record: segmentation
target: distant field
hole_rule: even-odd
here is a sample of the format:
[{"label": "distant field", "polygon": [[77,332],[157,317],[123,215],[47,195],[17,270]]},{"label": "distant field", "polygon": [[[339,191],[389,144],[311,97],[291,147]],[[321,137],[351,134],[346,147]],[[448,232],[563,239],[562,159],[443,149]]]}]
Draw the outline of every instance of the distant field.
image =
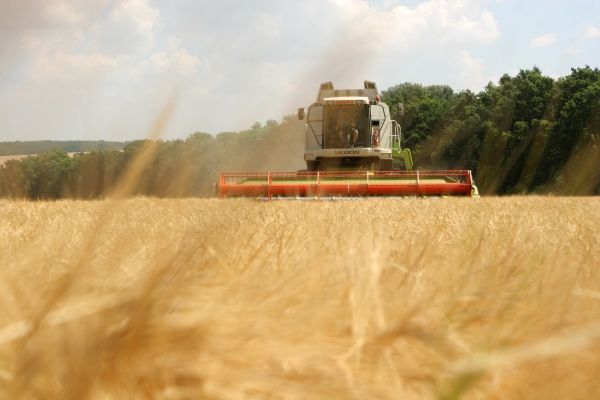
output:
[{"label": "distant field", "polygon": [[[7,161],[12,159],[16,159],[18,160],[31,156],[35,156],[35,154],[29,154],[25,155],[16,155],[0,156],[0,165],[2,165]],[[72,157],[75,154],[77,154],[77,152],[71,152],[66,154]]]},{"label": "distant field", "polygon": [[66,140],[61,141],[45,140],[35,140],[33,141],[0,141],[0,156],[24,154],[30,155],[37,154],[49,151],[53,149],[62,149],[67,152],[86,152],[98,150],[122,150],[127,142],[121,142],[98,140]]},{"label": "distant field", "polygon": [[0,165],[2,165],[7,161],[13,159],[20,159],[30,156],[28,155],[9,155],[7,156],[0,156]]},{"label": "distant field", "polygon": [[222,399],[412,399],[597,398],[600,394],[600,199],[594,198],[518,197],[512,198],[267,202],[236,200],[168,200],[138,199],[119,201],[0,202],[0,398],[199,398]]}]

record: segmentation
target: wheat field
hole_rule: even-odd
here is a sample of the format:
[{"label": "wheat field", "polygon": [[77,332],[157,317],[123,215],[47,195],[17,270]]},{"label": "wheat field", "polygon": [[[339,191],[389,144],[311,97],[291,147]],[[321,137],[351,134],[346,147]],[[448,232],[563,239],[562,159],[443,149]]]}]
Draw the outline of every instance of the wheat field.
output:
[{"label": "wheat field", "polygon": [[596,198],[517,197],[469,199],[387,199],[302,202],[200,199],[164,200],[137,198],[126,200],[38,202],[0,201],[0,398],[65,399],[150,398],[180,399],[472,399],[541,398],[589,399],[600,397],[600,200]]}]

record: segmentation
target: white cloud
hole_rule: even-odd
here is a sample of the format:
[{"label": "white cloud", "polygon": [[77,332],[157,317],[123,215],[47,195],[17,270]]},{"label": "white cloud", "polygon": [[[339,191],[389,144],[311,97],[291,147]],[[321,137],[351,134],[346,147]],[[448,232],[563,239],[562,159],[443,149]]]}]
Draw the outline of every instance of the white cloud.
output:
[{"label": "white cloud", "polygon": [[465,50],[461,50],[458,54],[456,58],[458,65],[460,82],[462,87],[468,88],[474,91],[479,91],[490,81],[494,79],[486,74],[486,68],[483,60],[473,57],[470,53]]},{"label": "white cloud", "polygon": [[175,73],[183,76],[192,77],[197,74],[202,64],[201,60],[196,56],[191,54],[184,48],[179,47],[174,43],[172,42],[167,50],[153,53],[150,58],[151,63],[156,70],[160,72],[165,72],[169,74]]},{"label": "white cloud", "polygon": [[354,24],[356,32],[374,44],[372,38],[377,36],[401,39],[409,46],[412,40],[418,46],[418,41],[426,39],[444,42],[490,43],[498,38],[500,34],[495,18],[489,10],[481,10],[480,1],[469,0],[459,1],[431,0],[425,1],[412,8],[400,4],[386,5],[378,7],[365,0],[330,0],[342,10],[342,15],[346,22]]},{"label": "white cloud", "polygon": [[323,58],[313,65],[310,73],[303,77],[304,81],[321,81],[325,77],[339,83],[356,85],[357,77],[371,76],[378,65],[392,58],[399,59],[404,55],[424,49],[429,53],[447,52],[470,45],[488,45],[501,36],[495,18],[489,10],[482,9],[480,1],[472,0],[455,1],[437,0],[427,0],[413,7],[409,7],[397,2],[387,2],[377,5],[367,0],[329,0],[334,7],[333,13],[340,16],[339,21],[331,24],[336,27],[333,34],[334,38],[325,49]]},{"label": "white cloud", "polygon": [[97,80],[103,73],[109,73],[107,86],[111,83],[130,86],[145,83],[147,88],[157,87],[161,85],[160,80],[172,81],[182,78],[193,78],[204,64],[201,60],[182,45],[176,36],[172,36],[167,40],[161,40],[163,35],[160,11],[151,5],[149,0],[129,0],[107,3],[101,0],[103,7],[94,9],[88,9],[84,18],[71,18],[60,0],[54,0],[53,7],[55,16],[64,14],[63,18],[74,21],[70,29],[60,30],[52,39],[44,35],[27,34],[25,42],[33,55],[31,77],[36,80]]},{"label": "white cloud", "polygon": [[124,54],[133,54],[152,51],[160,21],[160,13],[158,9],[151,6],[147,0],[128,0],[111,4],[108,10],[98,16],[93,22],[92,29],[86,29],[89,41],[106,52]]},{"label": "white cloud", "polygon": [[120,3],[113,11],[113,17],[117,19],[123,19],[133,24],[136,30],[140,33],[148,35],[151,35],[160,15],[158,9],[154,8],[145,0],[127,0]]},{"label": "white cloud", "polygon": [[66,1],[60,0],[53,1],[50,1],[44,4],[42,8],[42,14],[52,20],[64,25],[75,25],[81,22],[85,19],[85,15],[72,4]]},{"label": "white cloud", "polygon": [[582,50],[580,47],[573,45],[570,46],[566,48],[565,53],[571,56],[577,56],[581,54],[582,54]]},{"label": "white cloud", "polygon": [[554,34],[548,33],[550,34],[546,34],[533,38],[530,42],[530,47],[534,48],[538,48],[550,46],[556,42],[556,39]]},{"label": "white cloud", "polygon": [[[274,0],[247,2],[228,0],[207,4],[193,0],[158,2],[154,0],[87,0],[83,2],[68,0],[22,0],[30,6],[18,15],[0,15],[0,26],[26,20],[30,24],[13,36],[0,37],[0,41],[22,47],[17,73],[13,73],[12,91],[0,91],[0,133],[9,132],[4,121],[11,120],[14,132],[40,132],[47,134],[129,139],[142,136],[171,87],[179,88],[174,134],[182,136],[197,130],[216,132],[246,128],[256,121],[280,117],[314,100],[318,83],[331,79],[337,87],[359,87],[363,79],[375,79],[381,89],[398,82],[447,83],[458,89],[480,90],[498,68],[488,50],[501,36],[500,26],[492,10],[496,9],[490,0],[306,0],[302,2],[282,2]],[[38,104],[36,118],[17,118],[31,103]],[[80,124],[73,123],[70,117],[78,110],[87,107]],[[17,67],[6,67],[9,57],[0,54],[0,69],[16,71]],[[14,101],[15,95],[20,93],[29,100]]]},{"label": "white cloud", "polygon": [[595,26],[591,26],[589,27],[588,27],[585,33],[585,37],[590,38],[599,38],[600,36],[600,28]]},{"label": "white cloud", "polygon": [[[115,2],[102,0],[91,0],[84,2],[73,2],[65,0],[28,0],[10,10],[10,52],[0,54],[0,66],[13,74],[12,81],[0,81],[4,89],[0,96],[0,118],[3,122],[5,140],[9,138],[78,137],[143,137],[155,111],[160,108],[165,97],[160,95],[177,85],[177,79],[193,82],[202,62],[187,49],[177,44],[177,39],[163,43],[160,11],[147,0],[131,0]],[[12,64],[5,63],[16,57],[19,61]],[[30,113],[35,114],[35,118],[25,117]]]},{"label": "white cloud", "polygon": [[59,81],[88,80],[92,77],[98,79],[100,75],[110,69],[117,67],[117,59],[100,53],[78,54],[72,54],[61,52],[46,54],[39,59],[32,71],[31,77],[36,81],[54,82]]},{"label": "white cloud", "polygon": [[[28,66],[25,70],[33,82],[74,81],[92,83],[104,78],[106,74],[125,74],[135,69],[138,73],[141,66],[147,63],[153,53],[159,53],[154,44],[154,38],[160,16],[159,11],[151,6],[146,0],[129,0],[113,3],[108,3],[102,0],[79,3],[73,3],[62,0],[50,0],[43,5],[36,30],[26,26],[20,31],[22,48],[27,54]],[[185,52],[174,52],[178,71],[189,70],[192,62]],[[29,8],[21,11],[30,14]]]}]

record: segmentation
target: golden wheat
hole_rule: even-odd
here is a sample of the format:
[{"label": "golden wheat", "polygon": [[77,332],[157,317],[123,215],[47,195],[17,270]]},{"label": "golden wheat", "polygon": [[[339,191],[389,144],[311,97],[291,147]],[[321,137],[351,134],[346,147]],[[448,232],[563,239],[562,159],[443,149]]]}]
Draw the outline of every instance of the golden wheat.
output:
[{"label": "golden wheat", "polygon": [[128,200],[36,202],[0,202],[0,398],[148,398],[281,399],[380,398],[597,398],[600,394],[600,234],[600,200],[593,198],[524,197],[520,198],[365,200],[358,201],[262,202],[243,200]]}]

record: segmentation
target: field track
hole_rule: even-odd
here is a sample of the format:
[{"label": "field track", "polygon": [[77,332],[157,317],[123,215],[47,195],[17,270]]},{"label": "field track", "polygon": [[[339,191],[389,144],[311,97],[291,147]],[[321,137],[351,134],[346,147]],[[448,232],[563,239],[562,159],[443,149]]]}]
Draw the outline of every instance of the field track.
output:
[{"label": "field track", "polygon": [[595,398],[600,397],[600,200],[596,198],[516,197],[512,198],[327,201],[175,200],[137,199],[117,201],[0,202],[0,398],[74,398],[348,399]]}]

